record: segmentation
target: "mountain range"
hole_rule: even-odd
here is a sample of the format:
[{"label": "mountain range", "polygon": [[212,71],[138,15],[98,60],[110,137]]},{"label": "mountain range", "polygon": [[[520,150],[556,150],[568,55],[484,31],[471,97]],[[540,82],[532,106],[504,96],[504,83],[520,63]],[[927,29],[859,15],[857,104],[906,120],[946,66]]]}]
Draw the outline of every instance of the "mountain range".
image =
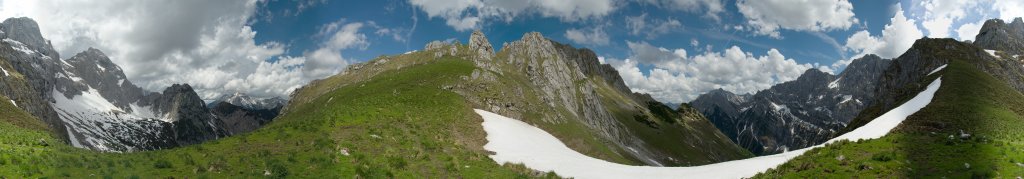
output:
[{"label": "mountain range", "polygon": [[735,142],[754,153],[760,155],[774,154],[815,145],[832,138],[842,129],[865,107],[872,103],[877,81],[883,70],[887,68],[891,61],[874,55],[867,55],[861,58],[854,59],[844,71],[837,76],[814,69],[809,69],[795,80],[779,84],[751,95],[738,95],[719,89],[701,95],[689,104],[703,113],[718,128]]},{"label": "mountain range", "polygon": [[[7,72],[14,71],[22,74],[15,78],[5,78],[0,90],[24,109],[45,121],[60,137],[66,139],[72,146],[97,150],[122,152],[161,149],[193,144],[224,137],[243,130],[234,129],[212,113],[192,88],[186,84],[169,86],[161,92],[148,92],[133,84],[124,74],[121,68],[115,64],[100,50],[91,48],[66,59],[61,58],[46,39],[42,37],[35,21],[27,18],[10,18],[0,24],[0,37],[4,46],[0,51],[0,57]],[[252,106],[264,104],[251,104],[246,101],[234,100],[242,105]],[[273,100],[274,105],[282,105],[284,100],[278,99]]]}]

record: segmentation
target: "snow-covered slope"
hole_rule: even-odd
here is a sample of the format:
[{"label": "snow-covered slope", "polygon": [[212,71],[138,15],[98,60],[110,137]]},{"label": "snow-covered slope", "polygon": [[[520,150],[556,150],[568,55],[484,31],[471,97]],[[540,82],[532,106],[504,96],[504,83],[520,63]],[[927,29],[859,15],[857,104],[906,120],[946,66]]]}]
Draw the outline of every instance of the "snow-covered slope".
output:
[{"label": "snow-covered slope", "polygon": [[847,140],[872,139],[882,137],[902,122],[908,116],[928,105],[941,84],[941,77],[932,82],[926,89],[907,102],[893,109],[860,128],[830,140],[826,143],[798,150],[772,155],[692,167],[666,167],[632,166],[618,164],[586,156],[567,147],[559,140],[543,130],[517,120],[509,118],[483,110],[475,110],[485,120],[482,124],[487,136],[488,143],[483,147],[487,150],[494,152],[490,157],[499,164],[508,163],[520,163],[531,169],[542,171],[552,171],[563,177],[586,178],[734,178],[749,177],[777,166],[804,153],[810,149],[817,148],[836,141]]},{"label": "snow-covered slope", "polygon": [[[104,98],[93,88],[69,99],[56,90],[52,90],[55,101],[52,105],[65,123],[67,132],[73,135],[69,137],[74,147],[91,148],[104,151],[134,151],[140,149],[135,144],[145,144],[158,142],[163,127],[161,123],[168,122],[159,120],[167,120],[166,115],[158,117],[147,107],[141,107],[132,103],[133,110],[128,111],[117,107]],[[131,141],[126,143],[117,141]]]}]

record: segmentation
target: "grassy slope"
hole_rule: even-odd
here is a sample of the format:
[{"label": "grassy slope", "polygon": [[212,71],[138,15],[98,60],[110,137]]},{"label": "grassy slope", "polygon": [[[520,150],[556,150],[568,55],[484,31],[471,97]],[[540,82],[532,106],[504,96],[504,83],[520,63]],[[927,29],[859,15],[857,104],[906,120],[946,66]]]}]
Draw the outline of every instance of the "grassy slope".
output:
[{"label": "grassy slope", "polygon": [[[1001,81],[979,70],[961,59],[951,59],[948,67],[927,80],[931,80],[942,74],[943,83],[932,102],[920,111],[909,117],[892,133],[880,139],[852,142],[843,142],[812,150],[774,170],[758,176],[766,178],[815,178],[823,176],[841,178],[861,177],[866,178],[938,178],[942,177],[955,178],[988,178],[993,177],[1010,178],[1024,175],[1024,127],[1024,96]],[[959,130],[972,134],[971,138],[959,139]]]},{"label": "grassy slope", "polygon": [[[480,119],[458,95],[448,91],[424,86],[442,86],[474,70],[472,63],[462,60],[445,59],[426,64],[409,66],[400,71],[384,72],[368,80],[337,88],[292,109],[272,123],[252,133],[213,141],[202,144],[166,150],[122,154],[102,153],[74,148],[64,144],[54,143],[44,146],[36,144],[37,138],[55,142],[43,131],[13,126],[9,119],[0,124],[4,132],[0,157],[0,177],[99,176],[120,178],[164,176],[194,176],[198,178],[241,178],[262,177],[269,172],[271,177],[342,178],[357,176],[376,178],[421,176],[483,178],[526,176],[527,170],[517,166],[501,167],[488,158],[482,150],[485,135],[480,126]],[[23,113],[6,114],[10,111],[21,111],[3,103],[3,117],[29,121],[37,120]]]}]

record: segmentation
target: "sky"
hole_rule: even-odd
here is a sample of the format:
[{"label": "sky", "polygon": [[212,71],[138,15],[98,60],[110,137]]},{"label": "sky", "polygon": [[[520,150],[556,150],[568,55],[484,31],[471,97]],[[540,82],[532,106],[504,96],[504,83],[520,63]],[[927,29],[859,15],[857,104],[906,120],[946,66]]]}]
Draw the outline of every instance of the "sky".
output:
[{"label": "sky", "polygon": [[504,42],[518,41],[525,33],[536,31],[555,41],[594,50],[601,62],[615,67],[629,87],[638,92],[649,93],[657,100],[669,103],[689,102],[702,93],[720,88],[737,93],[754,93],[782,82],[793,80],[809,68],[839,74],[851,60],[867,54],[876,54],[884,58],[896,58],[911,46],[914,40],[924,37],[972,40],[985,20],[996,18],[1008,20],[1024,15],[1024,2],[1017,0],[718,0],[385,0],[369,1],[287,0],[237,0],[231,1],[179,0],[170,1],[142,0],[0,0],[0,18],[29,17],[37,21],[45,38],[49,39],[64,60],[91,47],[100,49],[123,68],[129,80],[149,91],[157,91],[176,83],[189,83],[205,100],[237,91],[263,97],[286,96],[291,92],[312,80],[324,78],[342,72],[349,64],[360,63],[381,55],[399,54],[420,49],[428,42],[437,40],[467,42],[472,30],[481,30],[498,50]]}]

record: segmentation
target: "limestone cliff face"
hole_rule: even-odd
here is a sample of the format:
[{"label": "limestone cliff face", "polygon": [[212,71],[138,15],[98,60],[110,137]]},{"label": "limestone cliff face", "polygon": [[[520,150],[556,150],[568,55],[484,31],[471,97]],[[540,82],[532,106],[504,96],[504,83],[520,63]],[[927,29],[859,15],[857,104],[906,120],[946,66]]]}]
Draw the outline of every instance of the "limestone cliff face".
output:
[{"label": "limestone cliff face", "polygon": [[[607,64],[601,64],[594,52],[588,49],[579,49],[553,41],[536,32],[525,33],[521,39],[503,44],[492,60],[478,60],[486,58],[475,58],[479,69],[469,77],[470,85],[454,87],[456,91],[482,107],[496,113],[520,119],[527,118],[541,126],[552,125],[581,124],[600,141],[607,142],[623,156],[647,165],[684,165],[732,159],[745,156],[720,133],[700,114],[687,105],[676,110],[656,101],[647,94],[633,93],[625,84],[614,68]],[[482,33],[473,32],[469,45],[470,57],[488,54],[486,41],[472,39],[485,39]],[[510,78],[522,84],[514,85],[495,96],[480,95],[497,82],[504,83],[502,78]],[[703,157],[686,156],[679,153],[693,152],[702,153]],[[715,146],[708,146],[704,141],[716,141]],[[662,136],[641,135],[661,132]],[[692,146],[684,149],[671,149],[679,146]]]}]

